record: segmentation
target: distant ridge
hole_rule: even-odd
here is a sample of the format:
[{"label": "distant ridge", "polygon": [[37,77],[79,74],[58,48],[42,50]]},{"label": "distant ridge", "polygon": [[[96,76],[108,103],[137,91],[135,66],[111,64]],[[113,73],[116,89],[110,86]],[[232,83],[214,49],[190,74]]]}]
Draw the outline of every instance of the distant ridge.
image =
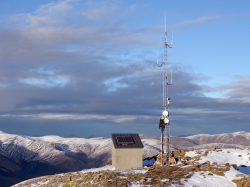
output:
[{"label": "distant ridge", "polygon": [[74,134],[71,134],[65,137],[66,138],[81,138],[81,137]]},{"label": "distant ridge", "polygon": [[97,138],[96,137],[95,135],[90,135],[92,136],[87,137],[87,139],[93,138]]}]

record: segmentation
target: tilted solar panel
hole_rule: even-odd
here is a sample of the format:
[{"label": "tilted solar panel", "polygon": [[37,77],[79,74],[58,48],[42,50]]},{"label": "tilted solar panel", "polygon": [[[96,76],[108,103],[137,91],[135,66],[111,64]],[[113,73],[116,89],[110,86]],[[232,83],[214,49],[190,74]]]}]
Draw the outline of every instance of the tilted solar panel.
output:
[{"label": "tilted solar panel", "polygon": [[125,138],[121,136],[117,136],[119,137],[116,137],[118,144],[125,144],[126,143],[124,139]]},{"label": "tilted solar panel", "polygon": [[116,148],[114,149],[125,148],[142,148],[144,147],[139,136],[139,134],[111,134],[112,139],[114,147]]},{"label": "tilted solar panel", "polygon": [[134,140],[133,140],[132,136],[128,136],[124,137],[124,138],[127,144],[134,144]]}]

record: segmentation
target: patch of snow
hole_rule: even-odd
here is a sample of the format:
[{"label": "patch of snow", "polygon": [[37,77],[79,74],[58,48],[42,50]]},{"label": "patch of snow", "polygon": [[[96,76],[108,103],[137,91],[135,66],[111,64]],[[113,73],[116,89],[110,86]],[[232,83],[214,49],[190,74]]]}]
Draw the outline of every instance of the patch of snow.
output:
[{"label": "patch of snow", "polygon": [[[232,167],[231,168],[229,171],[225,172],[225,176],[220,176],[213,174],[213,176],[208,175],[209,172],[195,172],[193,176],[186,181],[183,180],[185,179],[181,179],[181,183],[183,183],[185,187],[199,186],[200,187],[213,187],[217,186],[230,187],[236,187],[236,184],[232,182],[232,180],[237,178],[236,175],[240,173]],[[201,173],[204,173],[204,175],[201,175]]]},{"label": "patch of snow", "polygon": [[[245,149],[244,150],[236,149],[221,149],[223,150],[218,152],[214,151],[209,151],[207,155],[208,156],[201,156],[201,160],[199,160],[199,163],[203,163],[206,161],[215,162],[218,164],[223,164],[227,163],[241,165],[250,165],[249,162],[249,157],[250,155],[247,155],[250,151]],[[242,157],[239,157],[239,155],[242,155]]]},{"label": "patch of snow", "polygon": [[144,170],[135,170],[132,169],[128,170],[121,170],[116,172],[120,172],[122,174],[144,174],[149,170],[142,169]]},{"label": "patch of snow", "polygon": [[106,170],[112,170],[112,166],[105,166],[103,167],[90,169],[82,170],[81,173],[95,172]]},{"label": "patch of snow", "polygon": [[148,187],[146,186],[151,187],[153,186],[151,185],[141,185],[139,181],[134,181],[136,182],[132,182],[130,186],[131,187]]},{"label": "patch of snow", "polygon": [[199,155],[195,152],[197,151],[189,151],[185,153],[185,156],[193,157]]}]

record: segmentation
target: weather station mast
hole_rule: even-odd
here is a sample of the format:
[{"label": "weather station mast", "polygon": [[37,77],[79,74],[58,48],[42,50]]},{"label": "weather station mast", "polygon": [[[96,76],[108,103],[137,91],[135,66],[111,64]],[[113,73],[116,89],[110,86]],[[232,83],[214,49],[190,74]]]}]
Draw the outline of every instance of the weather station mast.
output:
[{"label": "weather station mast", "polygon": [[[172,48],[173,40],[173,32],[172,35],[172,41],[170,46],[167,41],[166,21],[166,12],[165,15],[165,35],[163,43],[163,62],[158,62],[158,51],[157,54],[157,66],[159,67],[163,67],[163,101],[162,112],[162,116],[160,119],[159,125],[159,129],[161,129],[161,165],[164,166],[163,150],[164,146],[164,130],[167,130],[165,131],[166,141],[166,148],[165,152],[166,154],[168,149],[168,161],[170,157],[170,128],[169,111],[169,107],[170,99],[168,96],[168,86],[171,85],[172,85],[172,71],[171,74],[171,83],[168,82],[168,77],[167,58],[167,48]],[[166,163],[168,163],[167,160],[166,158]]]}]

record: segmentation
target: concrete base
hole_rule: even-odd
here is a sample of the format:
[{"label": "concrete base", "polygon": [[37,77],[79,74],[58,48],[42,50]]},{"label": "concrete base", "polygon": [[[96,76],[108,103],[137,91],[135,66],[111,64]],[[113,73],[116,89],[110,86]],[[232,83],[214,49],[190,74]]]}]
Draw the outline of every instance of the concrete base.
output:
[{"label": "concrete base", "polygon": [[142,148],[133,148],[119,149],[115,149],[113,142],[112,145],[112,167],[116,170],[136,169],[144,167],[143,166],[142,155]]}]

